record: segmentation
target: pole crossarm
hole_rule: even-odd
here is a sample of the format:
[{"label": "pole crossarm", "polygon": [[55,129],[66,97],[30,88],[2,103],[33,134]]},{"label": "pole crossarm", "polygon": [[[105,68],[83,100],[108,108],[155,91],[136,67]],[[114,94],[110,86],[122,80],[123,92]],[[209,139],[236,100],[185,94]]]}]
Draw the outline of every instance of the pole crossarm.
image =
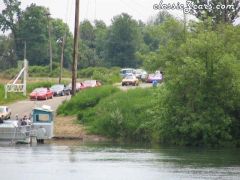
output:
[{"label": "pole crossarm", "polygon": [[24,72],[25,70],[25,66],[19,73],[15,80],[14,80],[13,84],[15,84]]}]

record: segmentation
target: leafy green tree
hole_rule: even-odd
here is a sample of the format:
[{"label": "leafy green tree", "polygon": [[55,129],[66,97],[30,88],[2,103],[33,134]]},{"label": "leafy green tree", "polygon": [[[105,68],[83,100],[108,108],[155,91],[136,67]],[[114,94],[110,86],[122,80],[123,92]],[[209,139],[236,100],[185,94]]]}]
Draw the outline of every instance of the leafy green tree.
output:
[{"label": "leafy green tree", "polygon": [[150,19],[149,24],[156,25],[162,24],[163,23],[171,19],[175,19],[174,18],[168,11],[160,11],[158,14]]},{"label": "leafy green tree", "polygon": [[[22,52],[23,47],[23,42],[26,41],[27,45],[27,58],[29,61],[30,65],[45,65],[49,64],[48,51],[49,46],[48,44],[49,40],[48,33],[48,19],[47,15],[49,12],[47,8],[33,4],[31,4],[23,13],[22,17],[19,22],[19,29],[18,33],[22,40],[22,47],[18,48],[19,52]],[[23,58],[23,53],[22,56]]]},{"label": "leafy green tree", "polygon": [[80,25],[80,39],[86,43],[89,48],[95,48],[95,37],[94,28],[91,23],[87,20],[83,21]]},{"label": "leafy green tree", "polygon": [[94,28],[95,36],[96,52],[96,54],[98,57],[100,61],[100,65],[101,63],[103,66],[103,62],[106,55],[106,50],[105,52],[106,46],[106,42],[108,31],[108,29],[106,25],[103,21],[99,21],[97,20],[94,22],[95,26],[95,30]]},{"label": "leafy green tree", "polygon": [[18,55],[16,51],[16,49],[18,45],[18,40],[17,42],[18,37],[17,33],[18,29],[18,25],[17,23],[20,17],[21,17],[21,13],[20,6],[21,2],[17,0],[3,0],[3,4],[5,7],[4,11],[3,9],[0,15],[0,29],[4,32],[11,30],[12,36],[14,40],[14,48],[15,56],[17,56]]},{"label": "leafy green tree", "polygon": [[112,22],[112,26],[110,27],[107,40],[106,45],[107,56],[106,57],[109,62],[110,66],[131,67],[135,67],[138,63],[135,54],[138,49],[138,47],[140,39],[140,32],[138,28],[138,24],[134,19],[133,21],[132,17],[127,14],[122,14],[117,16],[113,18]]},{"label": "leafy green tree", "polygon": [[53,61],[57,64],[61,63],[60,62],[61,57],[62,49],[63,38],[65,38],[64,51],[64,64],[63,62],[64,67],[69,68],[70,68],[72,59],[72,47],[73,37],[67,24],[65,23],[60,19],[51,19],[52,31],[52,35],[53,57]]},{"label": "leafy green tree", "polygon": [[13,65],[16,65],[16,61],[14,50],[14,44],[13,39],[9,36],[2,36],[4,35],[0,36],[0,61],[1,67],[0,65],[0,70],[4,70],[13,67]]},{"label": "leafy green tree", "polygon": [[240,98],[239,83],[240,73],[239,75],[240,65],[234,53],[226,51],[223,38],[216,32],[210,31],[207,31],[192,35],[183,45],[179,47],[184,54],[180,54],[174,62],[168,61],[165,74],[166,86],[160,93],[161,93],[156,112],[156,126],[160,133],[159,136],[162,142],[166,142],[185,145],[220,145],[229,141],[239,138],[239,115],[238,111]]},{"label": "leafy green tree", "polygon": [[[223,23],[232,23],[239,17],[240,7],[240,0],[208,0],[210,1],[202,0],[191,0],[194,4],[199,6],[200,7],[202,6],[203,8],[199,8],[194,10],[193,14],[195,14],[197,18],[201,19],[199,20],[205,20],[209,18],[207,17],[211,17],[214,23],[218,24],[222,22]],[[212,8],[205,8],[205,6],[204,5],[208,5],[207,6]]]},{"label": "leafy green tree", "polygon": [[148,48],[148,51],[139,52],[137,53],[139,60],[140,58],[143,62],[143,66],[147,69],[151,71],[156,71],[154,70],[159,69],[164,70],[166,66],[166,63],[170,61],[171,62],[175,61],[177,56],[179,56],[179,49],[178,47],[185,41],[184,34],[185,36],[183,23],[177,20],[173,19],[170,19],[159,25],[150,25],[146,26],[143,32],[143,36],[144,42]]}]

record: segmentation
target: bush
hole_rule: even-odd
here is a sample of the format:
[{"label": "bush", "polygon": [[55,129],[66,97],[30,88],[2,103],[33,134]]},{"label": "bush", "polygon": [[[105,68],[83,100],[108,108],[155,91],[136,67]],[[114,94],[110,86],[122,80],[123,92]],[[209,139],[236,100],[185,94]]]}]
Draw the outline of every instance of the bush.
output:
[{"label": "bush", "polygon": [[105,84],[112,84],[120,81],[120,77],[119,75],[120,69],[118,68],[113,68],[109,69],[104,67],[88,67],[90,68],[83,69],[78,72],[78,77],[81,78],[86,78],[95,79],[100,81]]},{"label": "bush", "polygon": [[127,92],[123,92],[121,91],[110,96],[104,99],[98,104],[94,108],[90,108],[81,113],[78,117],[80,121],[86,124],[90,132],[107,136],[116,139],[132,140],[140,142],[153,140],[154,128],[152,119],[153,119],[149,112],[153,108],[154,90],[152,89],[136,89],[134,90],[130,90]]},{"label": "bush", "polygon": [[103,87],[87,89],[79,92],[69,101],[64,103],[58,108],[57,112],[58,114],[69,115],[76,115],[86,109],[89,108],[96,106],[99,102],[103,98],[111,95],[120,90],[115,87],[107,86],[101,86]]}]

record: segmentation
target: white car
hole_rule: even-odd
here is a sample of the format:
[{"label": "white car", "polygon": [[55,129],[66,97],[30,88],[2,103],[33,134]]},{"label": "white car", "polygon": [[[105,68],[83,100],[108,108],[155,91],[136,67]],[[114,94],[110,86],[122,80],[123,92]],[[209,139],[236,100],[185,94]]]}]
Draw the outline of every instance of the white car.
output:
[{"label": "white car", "polygon": [[147,79],[148,75],[148,74],[145,70],[141,69],[137,69],[136,68],[135,75],[138,79],[143,80],[143,81]]},{"label": "white car", "polygon": [[7,106],[0,106],[0,119],[3,120],[10,119],[11,117],[11,111],[9,107]]}]

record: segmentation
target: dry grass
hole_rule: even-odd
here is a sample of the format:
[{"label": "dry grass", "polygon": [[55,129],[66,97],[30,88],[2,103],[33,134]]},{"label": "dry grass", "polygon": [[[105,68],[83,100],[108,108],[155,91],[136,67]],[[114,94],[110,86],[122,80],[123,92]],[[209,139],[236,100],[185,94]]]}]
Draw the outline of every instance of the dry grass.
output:
[{"label": "dry grass", "polygon": [[72,116],[65,117],[61,116],[59,116],[55,118],[55,122],[54,131],[55,137],[75,138],[84,138],[82,137],[86,134],[82,125],[76,124],[76,118]]},{"label": "dry grass", "polygon": [[104,137],[96,135],[91,135],[87,134],[87,133],[82,125],[76,123],[76,117],[72,116],[57,116],[55,119],[55,123],[54,130],[55,138],[60,139],[79,139],[87,141],[107,141],[108,139]]}]

